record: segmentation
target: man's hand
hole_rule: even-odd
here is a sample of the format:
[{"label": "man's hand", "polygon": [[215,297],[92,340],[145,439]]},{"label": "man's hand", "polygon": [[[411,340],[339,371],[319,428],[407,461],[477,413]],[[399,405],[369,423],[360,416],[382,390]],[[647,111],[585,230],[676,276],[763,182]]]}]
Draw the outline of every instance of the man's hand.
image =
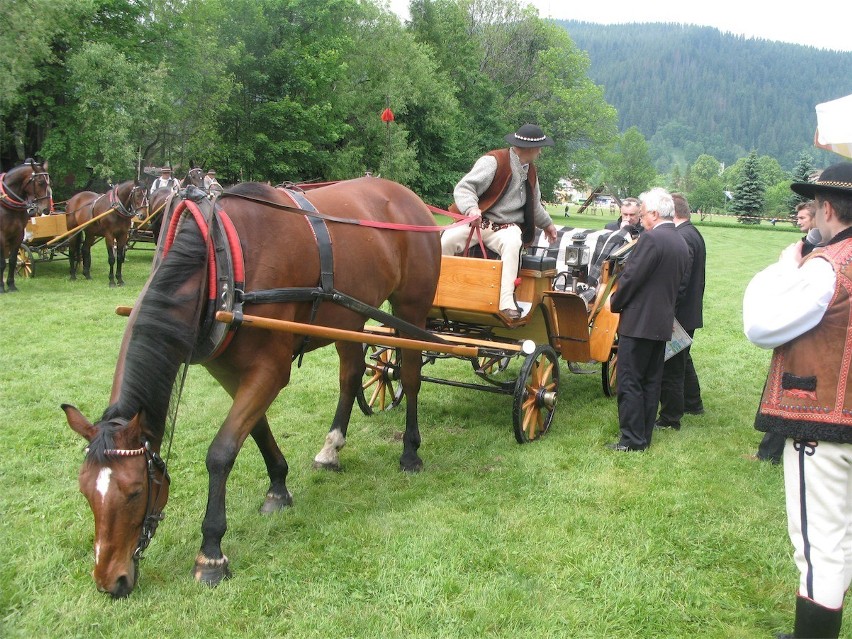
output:
[{"label": "man's hand", "polygon": [[782,252],[779,261],[794,263],[796,266],[800,265],[803,259],[802,255],[803,245],[803,241],[799,239],[799,241],[786,247]]},{"label": "man's hand", "polygon": [[543,230],[543,231],[551,244],[557,241],[558,236],[557,227],[553,224],[551,224]]},{"label": "man's hand", "polygon": [[480,209],[476,206],[472,206],[465,214],[465,216],[476,219],[471,219],[470,226],[475,227],[480,227],[481,225],[482,214]]}]

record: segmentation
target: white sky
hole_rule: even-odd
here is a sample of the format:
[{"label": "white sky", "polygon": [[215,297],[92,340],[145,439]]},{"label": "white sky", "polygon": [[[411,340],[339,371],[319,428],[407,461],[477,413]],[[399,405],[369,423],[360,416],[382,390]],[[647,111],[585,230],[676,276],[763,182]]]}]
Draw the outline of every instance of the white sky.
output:
[{"label": "white sky", "polygon": [[[538,8],[540,16],[545,18],[570,19],[604,24],[642,22],[670,22],[715,27],[721,31],[752,37],[813,46],[819,48],[852,52],[852,4],[847,0],[822,0],[812,5],[801,0],[776,0],[772,2],[757,0],[525,0],[530,4]],[[404,19],[408,18],[408,0],[390,0],[390,7]]]}]

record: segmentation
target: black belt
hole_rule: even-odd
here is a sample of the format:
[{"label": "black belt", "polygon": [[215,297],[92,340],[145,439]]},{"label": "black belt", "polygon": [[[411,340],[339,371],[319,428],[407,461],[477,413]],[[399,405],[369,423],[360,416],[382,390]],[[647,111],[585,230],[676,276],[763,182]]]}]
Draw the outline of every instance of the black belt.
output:
[{"label": "black belt", "polygon": [[513,223],[496,223],[486,218],[482,218],[480,227],[483,229],[491,228],[494,232],[499,231],[517,224]]}]

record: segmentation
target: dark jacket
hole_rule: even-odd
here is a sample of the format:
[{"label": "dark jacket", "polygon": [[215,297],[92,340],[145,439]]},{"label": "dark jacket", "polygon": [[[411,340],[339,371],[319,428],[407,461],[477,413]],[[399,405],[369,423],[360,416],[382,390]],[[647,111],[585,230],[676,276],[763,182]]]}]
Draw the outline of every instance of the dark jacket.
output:
[{"label": "dark jacket", "polygon": [[642,234],[627,261],[611,299],[611,310],[620,314],[618,333],[626,336],[661,341],[667,341],[671,339],[678,290],[689,260],[689,248],[672,222],[665,222]]},{"label": "dark jacket", "polygon": [[678,232],[685,240],[689,250],[689,263],[679,289],[675,315],[678,321],[685,330],[692,331],[703,326],[703,298],[705,287],[706,248],[703,238],[698,230],[691,222],[687,221],[676,227]]}]

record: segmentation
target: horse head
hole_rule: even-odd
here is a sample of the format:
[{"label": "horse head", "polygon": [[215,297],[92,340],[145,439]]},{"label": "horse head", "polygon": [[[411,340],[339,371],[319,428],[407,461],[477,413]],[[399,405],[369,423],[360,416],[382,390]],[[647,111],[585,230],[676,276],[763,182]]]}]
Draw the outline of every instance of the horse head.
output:
[{"label": "horse head", "polygon": [[198,167],[194,167],[189,170],[185,179],[183,180],[182,185],[184,187],[191,185],[201,188],[204,186],[203,178],[204,174],[202,169]]},{"label": "horse head", "polygon": [[115,417],[92,425],[75,406],[63,404],[69,426],[89,442],[85,459],[78,476],[80,490],[88,501],[95,520],[94,552],[95,560],[93,575],[98,590],[119,598],[130,595],[138,579],[138,561],[153,536],[169,496],[169,479],[165,464],[143,436],[138,414],[129,420]]},{"label": "horse head", "polygon": [[147,216],[148,208],[148,189],[144,182],[140,180],[136,180],[130,193],[129,202],[129,208],[132,213],[139,217],[143,217]]},{"label": "horse head", "polygon": [[38,214],[47,214],[51,212],[53,203],[49,175],[47,169],[47,161],[39,162],[31,158],[27,158],[22,165],[17,166],[4,175],[2,190],[9,199],[9,203],[15,208],[25,209],[29,212],[34,212]]}]

